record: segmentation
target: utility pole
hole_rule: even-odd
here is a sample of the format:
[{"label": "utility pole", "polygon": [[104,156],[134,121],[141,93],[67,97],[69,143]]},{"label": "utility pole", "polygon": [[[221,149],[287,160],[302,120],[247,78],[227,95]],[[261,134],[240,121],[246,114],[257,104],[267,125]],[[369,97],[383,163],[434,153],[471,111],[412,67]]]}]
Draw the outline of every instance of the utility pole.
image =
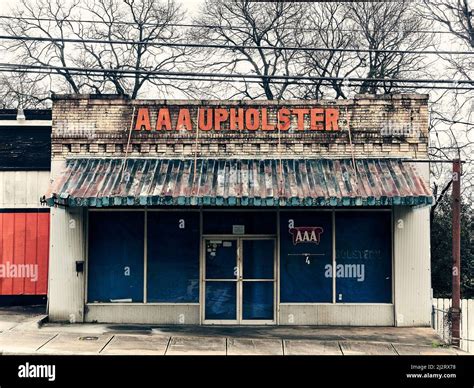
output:
[{"label": "utility pole", "polygon": [[449,313],[451,318],[452,340],[452,345],[456,346],[460,346],[460,333],[461,303],[460,287],[461,273],[461,257],[460,253],[461,239],[461,171],[462,161],[459,159],[449,160],[432,160],[428,159],[422,160],[416,160],[416,162],[439,163],[452,163],[452,250],[452,301]]},{"label": "utility pole", "polygon": [[461,214],[461,162],[458,158],[453,161],[453,172],[452,179],[453,183],[452,192],[452,257],[453,261],[452,272],[452,305],[451,309],[452,327],[452,343],[455,347],[460,345],[460,317],[461,313],[460,306],[460,277],[461,271],[460,264],[460,232],[461,226],[460,222]]}]

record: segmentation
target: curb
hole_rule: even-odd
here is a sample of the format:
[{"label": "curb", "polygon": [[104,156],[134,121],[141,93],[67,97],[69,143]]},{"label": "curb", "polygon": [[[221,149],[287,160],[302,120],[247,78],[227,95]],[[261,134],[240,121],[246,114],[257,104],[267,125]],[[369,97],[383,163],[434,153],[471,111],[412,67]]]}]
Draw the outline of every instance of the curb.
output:
[{"label": "curb", "polygon": [[36,325],[39,330],[44,324],[48,322],[49,318],[50,317],[46,314],[42,316],[36,321]]}]

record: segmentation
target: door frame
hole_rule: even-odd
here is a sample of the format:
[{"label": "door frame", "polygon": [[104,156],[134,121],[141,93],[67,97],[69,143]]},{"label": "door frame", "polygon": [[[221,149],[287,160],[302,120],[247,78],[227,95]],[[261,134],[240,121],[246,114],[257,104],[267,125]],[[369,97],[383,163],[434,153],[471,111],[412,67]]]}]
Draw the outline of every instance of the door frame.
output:
[{"label": "door frame", "polygon": [[[206,325],[277,325],[278,288],[279,280],[277,253],[277,237],[274,235],[234,235],[222,234],[220,235],[202,235],[201,243],[200,272],[200,286],[201,293],[200,298],[201,302],[200,315],[200,323]],[[205,320],[205,306],[206,300],[205,296],[206,278],[205,274],[206,246],[206,240],[232,240],[237,242],[237,255],[236,259],[239,272],[239,277],[235,280],[236,284],[236,320]],[[271,240],[274,242],[273,261],[274,265],[273,280],[261,279],[264,281],[273,281],[273,320],[246,320],[242,319],[243,287],[244,280],[242,279],[243,257],[243,240]],[[232,280],[223,280],[227,282]],[[255,281],[259,281],[257,278]]]}]

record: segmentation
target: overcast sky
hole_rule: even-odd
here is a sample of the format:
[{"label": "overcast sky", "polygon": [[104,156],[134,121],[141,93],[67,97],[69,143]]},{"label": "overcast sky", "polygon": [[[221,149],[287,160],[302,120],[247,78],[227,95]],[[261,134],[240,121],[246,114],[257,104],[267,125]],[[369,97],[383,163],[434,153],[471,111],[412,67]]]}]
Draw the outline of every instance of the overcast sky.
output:
[{"label": "overcast sky", "polygon": [[[180,1],[183,6],[183,8],[186,8],[190,14],[194,14],[197,10],[199,6],[203,1],[204,0],[180,0]],[[14,6],[14,5],[19,3],[19,0],[0,0],[1,10],[0,9],[0,14],[6,14],[6,8],[8,8]],[[69,0],[65,0],[63,1],[67,1]]]}]

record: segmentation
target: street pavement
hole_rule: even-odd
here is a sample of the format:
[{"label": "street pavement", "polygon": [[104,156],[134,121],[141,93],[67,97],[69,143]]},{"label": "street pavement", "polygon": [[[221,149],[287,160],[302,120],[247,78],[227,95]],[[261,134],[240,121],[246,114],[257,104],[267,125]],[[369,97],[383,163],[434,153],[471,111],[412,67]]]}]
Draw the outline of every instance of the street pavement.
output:
[{"label": "street pavement", "polygon": [[239,326],[226,327],[218,326],[171,326],[88,324],[69,324],[45,323],[46,317],[42,308],[0,308],[0,354],[71,355],[214,355],[408,355],[449,355],[468,354],[458,349],[446,346],[431,328],[366,327],[264,326],[245,327]]}]

